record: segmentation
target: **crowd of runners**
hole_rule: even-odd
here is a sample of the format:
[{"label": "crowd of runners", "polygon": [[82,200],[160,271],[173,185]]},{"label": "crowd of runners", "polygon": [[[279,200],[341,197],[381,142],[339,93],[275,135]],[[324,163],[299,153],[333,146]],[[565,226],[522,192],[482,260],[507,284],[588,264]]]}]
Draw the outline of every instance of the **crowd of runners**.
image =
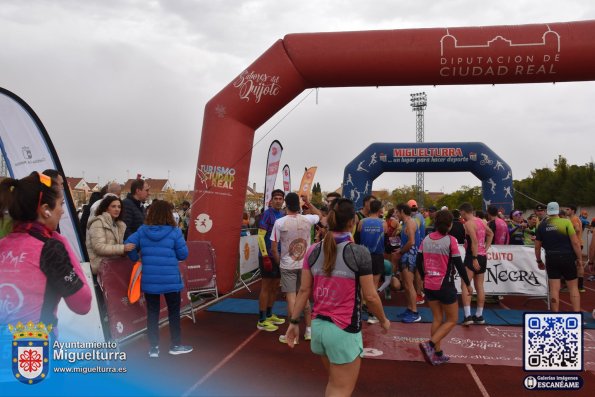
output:
[{"label": "crowd of runners", "polygon": [[[391,324],[384,312],[378,291],[389,285],[404,292],[406,309],[397,316],[402,323],[408,324],[422,321],[416,306],[427,302],[433,316],[429,340],[419,344],[424,357],[431,365],[442,365],[450,360],[439,344],[458,323],[458,302],[454,275],[459,274],[461,281],[461,298],[464,314],[461,325],[484,324],[483,310],[485,302],[484,277],[487,266],[487,252],[492,244],[521,244],[534,246],[538,268],[547,271],[553,312],[559,310],[559,293],[562,280],[566,284],[574,311],[580,311],[580,291],[584,291],[582,278],[584,269],[581,242],[582,224],[576,215],[576,207],[570,206],[561,211],[558,203],[539,204],[525,221],[522,211],[513,211],[506,218],[498,208],[488,207],[485,214],[466,202],[450,212],[449,208],[420,210],[415,200],[399,203],[385,213],[383,204],[373,196],[365,196],[362,208],[356,212],[353,203],[336,193],[327,195],[323,209],[319,211],[305,196],[274,190],[269,208],[264,211],[258,223],[259,261],[262,283],[259,299],[258,330],[276,332],[287,321],[271,311],[280,286],[287,299],[288,324],[285,334],[280,334],[279,341],[292,347],[299,342],[302,312],[305,321],[304,340],[310,341],[312,351],[320,356],[329,373],[327,393],[349,395],[355,386],[363,352],[362,335],[362,312],[368,311],[368,324],[378,324],[387,331]],[[595,244],[591,244],[588,266],[592,273]],[[470,308],[474,291],[476,295],[475,312]],[[466,254],[462,257],[458,245],[463,243]]]}]

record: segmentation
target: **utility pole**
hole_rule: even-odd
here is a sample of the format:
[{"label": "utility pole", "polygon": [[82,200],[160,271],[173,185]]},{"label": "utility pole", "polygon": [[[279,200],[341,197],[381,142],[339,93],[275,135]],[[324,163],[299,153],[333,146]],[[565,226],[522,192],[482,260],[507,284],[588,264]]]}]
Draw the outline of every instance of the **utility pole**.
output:
[{"label": "utility pole", "polygon": [[[412,111],[416,112],[416,143],[424,143],[424,111],[427,106],[427,96],[425,92],[416,93],[410,94]],[[416,178],[417,198],[418,208],[422,208],[424,205],[424,172],[416,172]]]}]

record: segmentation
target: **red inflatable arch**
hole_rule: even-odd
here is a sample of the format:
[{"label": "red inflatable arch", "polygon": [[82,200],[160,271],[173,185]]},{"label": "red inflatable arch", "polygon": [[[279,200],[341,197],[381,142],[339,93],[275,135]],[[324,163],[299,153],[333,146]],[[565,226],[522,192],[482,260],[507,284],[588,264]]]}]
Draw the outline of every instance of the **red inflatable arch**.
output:
[{"label": "red inflatable arch", "polygon": [[195,183],[192,213],[195,227],[191,226],[189,240],[210,240],[216,250],[218,286],[221,292],[229,292],[234,286],[242,215],[247,185],[254,131],[305,89],[322,87],[536,83],[595,80],[595,21],[509,26],[443,28],[329,33],[290,34],[279,40],[206,104]]}]

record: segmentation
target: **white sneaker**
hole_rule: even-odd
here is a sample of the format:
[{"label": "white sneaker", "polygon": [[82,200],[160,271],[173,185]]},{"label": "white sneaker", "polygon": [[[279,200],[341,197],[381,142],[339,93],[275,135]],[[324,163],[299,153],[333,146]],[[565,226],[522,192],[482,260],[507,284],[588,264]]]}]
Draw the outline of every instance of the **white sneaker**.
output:
[{"label": "white sneaker", "polygon": [[305,334],[304,335],[304,340],[309,341],[311,340],[311,330],[306,330]]},{"label": "white sneaker", "polygon": [[[280,343],[284,343],[285,344],[287,343],[286,336],[287,335],[282,334],[281,336],[280,334],[278,339]],[[300,342],[297,340],[296,339],[295,344],[297,344]]]},{"label": "white sneaker", "polygon": [[369,315],[367,322],[369,324],[375,324],[379,323],[379,320],[374,316],[373,315]]}]

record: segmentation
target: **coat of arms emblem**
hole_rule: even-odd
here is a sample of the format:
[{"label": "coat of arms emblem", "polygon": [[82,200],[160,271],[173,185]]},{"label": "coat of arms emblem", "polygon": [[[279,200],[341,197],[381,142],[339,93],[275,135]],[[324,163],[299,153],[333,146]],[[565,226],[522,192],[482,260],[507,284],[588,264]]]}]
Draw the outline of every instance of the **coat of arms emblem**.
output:
[{"label": "coat of arms emblem", "polygon": [[19,322],[14,326],[11,324],[8,325],[10,331],[13,335],[12,346],[12,368],[14,377],[25,384],[35,384],[40,382],[48,376],[50,355],[49,352],[49,334],[53,328],[51,324],[47,326],[41,322],[35,324],[30,320],[26,325]]}]

